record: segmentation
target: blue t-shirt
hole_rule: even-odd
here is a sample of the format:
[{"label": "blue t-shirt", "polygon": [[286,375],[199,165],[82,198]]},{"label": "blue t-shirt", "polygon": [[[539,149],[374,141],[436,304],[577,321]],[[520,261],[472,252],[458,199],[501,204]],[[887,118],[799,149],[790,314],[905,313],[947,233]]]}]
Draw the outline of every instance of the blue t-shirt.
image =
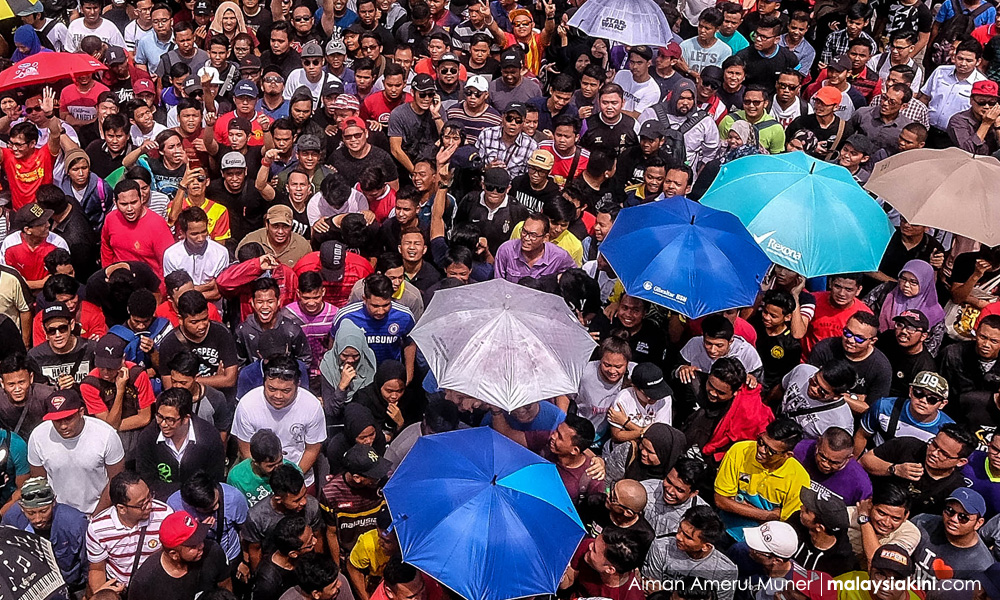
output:
[{"label": "blue t-shirt", "polygon": [[[924,423],[917,420],[910,411],[910,400],[905,398],[905,404],[900,414],[896,429],[892,437],[911,437],[926,441],[932,438],[940,430],[943,425],[955,422],[949,416],[940,411],[932,421]],[[875,402],[863,416],[861,420],[861,425],[866,432],[874,435],[875,446],[885,443],[884,433],[888,428],[892,410],[897,398],[884,397]]]},{"label": "blue t-shirt", "polygon": [[368,314],[363,302],[358,302],[347,305],[339,311],[330,332],[331,338],[335,338],[340,325],[345,319],[349,320],[359,327],[364,333],[369,346],[375,355],[377,364],[387,360],[393,360],[402,361],[402,350],[409,342],[409,335],[415,325],[415,320],[410,310],[401,304],[393,301],[386,317],[380,320],[372,317]]},{"label": "blue t-shirt", "polygon": [[[955,16],[955,12],[951,0],[946,0],[941,6],[935,18],[935,22],[942,23]],[[975,27],[994,23],[996,16],[996,9],[991,6],[974,18]],[[976,8],[971,11],[964,6],[962,7],[964,14],[970,14],[987,1],[983,0]]]},{"label": "blue t-shirt", "polygon": [[[520,431],[553,431],[566,419],[566,414],[553,403],[546,401],[541,401],[536,404],[539,406],[539,412],[533,420],[527,423],[524,423],[513,418],[507,419],[512,429]],[[483,426],[490,427],[492,420],[492,413],[487,413],[482,422]]]},{"label": "blue t-shirt", "polygon": [[[230,484],[220,483],[222,490],[224,503],[223,508],[223,516],[224,522],[221,527],[221,540],[216,539],[217,525],[209,526],[208,537],[218,542],[226,555],[227,559],[231,562],[242,554],[238,529],[247,521],[249,506],[245,495]],[[181,496],[181,492],[177,491],[170,495],[166,503],[175,511],[186,511],[200,521],[216,515],[215,513],[207,514],[201,512],[184,502]]]},{"label": "blue t-shirt", "polygon": [[[69,584],[75,586],[85,583],[89,565],[86,552],[86,534],[89,521],[86,515],[71,506],[57,502],[54,506],[52,523],[48,538],[51,543],[56,562],[65,581]],[[32,533],[36,532],[21,509],[20,503],[15,503],[3,517],[2,524]]]}]

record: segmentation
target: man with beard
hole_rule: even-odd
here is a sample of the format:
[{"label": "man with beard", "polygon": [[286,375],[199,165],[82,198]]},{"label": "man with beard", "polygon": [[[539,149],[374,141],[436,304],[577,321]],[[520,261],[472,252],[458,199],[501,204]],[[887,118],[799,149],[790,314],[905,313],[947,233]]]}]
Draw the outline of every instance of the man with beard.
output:
[{"label": "man with beard", "polygon": [[283,205],[274,205],[267,212],[264,220],[265,226],[245,236],[237,247],[237,253],[241,247],[253,242],[257,242],[275,259],[289,268],[294,267],[297,261],[311,251],[309,243],[300,235],[292,232],[294,222],[292,209]]},{"label": "man with beard", "polygon": [[876,343],[876,348],[884,353],[892,368],[892,376],[888,395],[894,397],[906,393],[915,375],[922,371],[935,371],[935,361],[924,345],[929,335],[929,320],[920,310],[908,309],[892,319],[895,325],[892,336],[883,332]]},{"label": "man with beard", "polygon": [[643,183],[645,170],[650,163],[655,160],[662,161],[664,165],[672,166],[676,163],[663,147],[666,129],[670,125],[657,119],[652,107],[640,115],[641,125],[638,132],[639,144],[630,146],[618,157],[614,179],[621,189]]},{"label": "man with beard", "polygon": [[651,362],[661,367],[666,366],[668,353],[673,355],[673,349],[668,348],[667,334],[654,322],[646,319],[649,309],[649,302],[640,298],[623,294],[620,301],[611,327],[612,331],[619,328],[625,331],[627,340],[632,350],[632,357],[635,362]]}]

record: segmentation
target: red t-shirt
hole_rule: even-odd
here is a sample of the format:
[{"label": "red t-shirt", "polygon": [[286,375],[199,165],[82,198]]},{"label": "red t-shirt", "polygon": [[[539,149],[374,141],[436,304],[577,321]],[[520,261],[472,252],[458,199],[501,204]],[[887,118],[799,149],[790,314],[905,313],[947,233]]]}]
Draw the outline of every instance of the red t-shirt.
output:
[{"label": "red t-shirt", "polygon": [[[97,341],[108,332],[105,318],[100,308],[96,305],[86,301],[80,301],[75,319],[80,328],[80,337]],[[46,342],[41,312],[37,312],[33,320],[33,338],[35,346]]]},{"label": "red t-shirt", "polygon": [[[94,416],[108,411],[107,406],[101,397],[100,390],[87,383],[82,383],[79,388],[85,403],[88,414]],[[155,401],[155,396],[148,375],[142,370],[135,379],[134,385],[138,394],[138,403],[139,409],[144,409],[152,405]],[[100,370],[96,368],[90,371],[89,375],[100,379]],[[124,365],[130,369],[135,366],[134,362],[124,361]]]},{"label": "red t-shirt", "polygon": [[[373,273],[374,269],[369,261],[354,252],[346,252],[344,274],[340,282],[330,282],[324,281],[325,295],[324,299],[339,309],[345,306],[355,283]],[[294,273],[299,276],[308,271],[321,271],[320,251],[314,251],[304,256],[294,265]]]},{"label": "red t-shirt", "polygon": [[[373,204],[369,199],[369,208],[375,215],[376,220],[381,223],[386,219],[395,207],[396,193],[391,187],[386,186],[386,192]],[[360,184],[356,184],[355,189],[361,193]]]},{"label": "red t-shirt", "polygon": [[11,188],[12,207],[15,212],[25,205],[34,201],[39,187],[43,184],[53,183],[53,162],[54,158],[47,145],[43,145],[24,160],[18,160],[9,148],[0,149],[4,170]]},{"label": "red t-shirt", "polygon": [[[555,150],[553,141],[545,141],[539,145],[539,149],[543,149],[551,152],[555,159],[554,165],[550,172],[550,176],[557,185],[564,186],[569,177],[575,155],[575,152],[566,157],[561,155]],[[587,167],[589,160],[589,151],[585,149],[581,149],[581,153],[575,169],[574,177],[579,176]]]},{"label": "red t-shirt", "polygon": [[25,242],[22,235],[22,242],[7,249],[4,255],[5,263],[18,271],[25,280],[30,281],[42,280],[47,274],[44,264],[44,259],[56,246],[47,241],[43,241],[40,245],[33,249]]},{"label": "red t-shirt", "polygon": [[85,93],[81,93],[75,85],[68,85],[61,91],[59,99],[60,104],[60,108],[65,110],[75,117],[82,120],[89,121],[95,120],[97,116],[98,99],[102,93],[109,91],[109,88],[100,82],[95,82],[89,91]]},{"label": "red t-shirt", "polygon": [[400,99],[393,103],[388,102],[383,92],[370,94],[364,101],[361,106],[359,114],[362,119],[366,121],[373,120],[377,121],[384,127],[388,127],[389,116],[392,110],[404,103],[412,100],[411,94],[403,94]]},{"label": "red t-shirt", "polygon": [[[414,67],[414,72],[418,74],[427,74],[436,80],[437,76],[436,69],[431,60],[430,57],[425,57],[417,62]],[[465,65],[459,65],[459,81],[467,81],[467,71]]]},{"label": "red t-shirt", "polygon": [[[214,138],[217,143],[225,145],[230,145],[228,134],[229,123],[237,116],[234,110],[219,117],[214,127]],[[250,146],[263,146],[264,142],[264,133],[255,113],[254,118],[250,119],[252,130],[247,143]]]},{"label": "red t-shirt", "polygon": [[[426,595],[427,600],[442,600],[444,595],[442,586],[435,580],[426,574],[421,572],[427,594]],[[370,600],[389,600],[384,590],[384,583],[379,583],[378,588],[370,595]]]},{"label": "red t-shirt", "polygon": [[595,542],[595,538],[584,538],[571,560],[570,567],[575,570],[577,574],[573,585],[570,589],[570,598],[607,598],[611,600],[644,600],[645,596],[640,582],[633,573],[629,581],[620,587],[610,587],[601,582],[599,575],[583,558]]},{"label": "red t-shirt", "polygon": [[871,309],[856,297],[853,304],[846,308],[840,309],[833,306],[829,300],[829,292],[819,292],[815,294],[816,304],[815,313],[810,323],[805,336],[802,340],[802,363],[806,362],[812,350],[818,342],[824,339],[843,335],[843,330],[851,316],[859,311],[871,313]]},{"label": "red t-shirt", "polygon": [[101,235],[101,263],[105,267],[117,262],[130,261],[140,261],[146,263],[162,281],[163,275],[162,269],[164,252],[175,242],[173,235],[164,219],[152,211],[148,211],[134,223],[127,222],[119,211],[114,210],[107,214]]},{"label": "red t-shirt", "polygon": [[[172,304],[168,301],[163,301],[157,308],[154,316],[167,319],[176,328],[179,324],[179,316]],[[210,321],[221,322],[221,316],[215,305],[211,301],[208,304],[208,314]]]}]

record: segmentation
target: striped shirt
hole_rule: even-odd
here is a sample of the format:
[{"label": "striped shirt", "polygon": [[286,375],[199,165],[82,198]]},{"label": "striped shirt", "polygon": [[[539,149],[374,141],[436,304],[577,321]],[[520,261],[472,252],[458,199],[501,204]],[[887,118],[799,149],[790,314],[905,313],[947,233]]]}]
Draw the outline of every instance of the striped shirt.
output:
[{"label": "striped shirt", "polygon": [[330,337],[330,331],[337,314],[337,308],[330,303],[324,302],[323,307],[317,315],[309,315],[304,312],[297,301],[285,307],[297,320],[309,343],[311,353],[310,370],[310,378],[319,374],[319,365],[327,349],[326,344]]},{"label": "striped shirt", "polygon": [[147,527],[143,542],[142,553],[139,565],[160,549],[159,530],[163,519],[174,511],[170,507],[154,499],[149,520],[130,528],[123,525],[114,506],[104,510],[94,517],[87,529],[86,544],[88,560],[91,564],[106,560],[106,576],[127,585],[133,573],[133,565],[142,526]]}]

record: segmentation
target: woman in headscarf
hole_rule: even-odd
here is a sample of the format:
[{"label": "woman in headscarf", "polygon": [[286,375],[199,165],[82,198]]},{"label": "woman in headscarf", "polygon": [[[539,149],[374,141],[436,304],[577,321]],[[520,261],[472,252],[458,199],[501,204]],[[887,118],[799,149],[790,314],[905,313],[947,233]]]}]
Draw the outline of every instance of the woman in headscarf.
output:
[{"label": "woman in headscarf", "polygon": [[14,37],[15,50],[11,58],[12,62],[17,62],[32,55],[43,52],[50,52],[51,50],[42,47],[37,34],[33,26],[29,25],[22,25],[15,30]]},{"label": "woman in headscarf", "polygon": [[352,399],[358,391],[374,381],[376,362],[375,355],[368,345],[363,331],[351,321],[345,319],[339,327],[335,336],[332,349],[325,354],[320,364],[321,380],[321,392],[329,424],[333,426],[341,424],[344,405]]},{"label": "woman in headscarf", "polygon": [[391,441],[403,429],[405,420],[400,402],[406,390],[406,368],[400,361],[392,360],[384,360],[377,368],[373,382],[358,391],[353,401],[368,408],[375,417],[381,424],[381,429],[387,441]]},{"label": "woman in headscarf", "polygon": [[767,152],[760,144],[756,128],[746,120],[737,120],[733,124],[722,147],[724,151],[720,157],[707,163],[699,175],[688,197],[693,200],[699,200],[715,180],[722,166],[729,162],[747,156],[759,154],[767,154]]},{"label": "woman in headscarf", "polygon": [[344,408],[343,413],[344,427],[326,442],[325,453],[330,465],[330,475],[336,475],[343,472],[343,457],[348,450],[358,444],[368,445],[373,447],[380,455],[384,454],[387,444],[378,422],[367,407],[354,402],[349,402]]},{"label": "woman in headscarf", "polygon": [[239,34],[244,33],[250,35],[253,39],[253,46],[256,47],[257,41],[252,31],[247,28],[241,8],[234,2],[228,0],[221,3],[217,9],[214,17],[209,26],[209,30],[214,34],[224,34],[229,40],[231,49],[233,46],[234,38]]},{"label": "woman in headscarf", "polygon": [[930,264],[922,260],[912,260],[904,264],[896,281],[885,282],[875,287],[862,299],[879,318],[879,332],[891,332],[896,326],[894,319],[907,310],[918,310],[926,316],[930,327],[924,346],[931,355],[936,355],[941,343],[945,331],[944,320],[945,314],[937,295],[935,271]]},{"label": "woman in headscarf", "polygon": [[671,426],[661,423],[655,423],[649,426],[640,439],[616,445],[608,457],[606,463],[606,477],[611,485],[623,478],[627,478],[642,481],[650,479],[664,479],[670,470],[686,449],[686,440],[683,433]]}]

